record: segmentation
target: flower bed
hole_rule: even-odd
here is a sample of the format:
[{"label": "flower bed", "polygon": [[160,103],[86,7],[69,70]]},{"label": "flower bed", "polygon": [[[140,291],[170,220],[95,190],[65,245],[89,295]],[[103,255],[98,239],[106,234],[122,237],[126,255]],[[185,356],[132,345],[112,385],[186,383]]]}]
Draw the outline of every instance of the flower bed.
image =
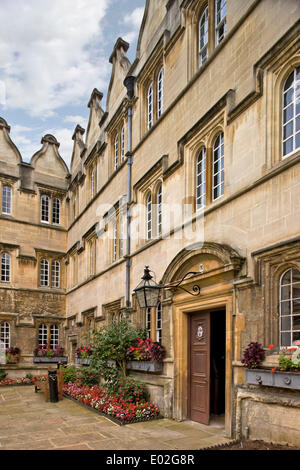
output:
[{"label": "flower bed", "polygon": [[24,377],[26,378],[19,378],[15,379],[7,378],[3,379],[0,383],[0,386],[7,386],[26,385],[32,385],[34,382],[34,378],[31,378],[31,379]]},{"label": "flower bed", "polygon": [[161,418],[158,406],[152,403],[145,401],[138,401],[134,404],[133,400],[125,401],[122,394],[114,396],[108,394],[105,389],[98,386],[88,387],[70,383],[69,384],[65,384],[63,389],[65,396],[73,399],[86,406],[95,410],[101,414],[111,419],[121,425]]}]

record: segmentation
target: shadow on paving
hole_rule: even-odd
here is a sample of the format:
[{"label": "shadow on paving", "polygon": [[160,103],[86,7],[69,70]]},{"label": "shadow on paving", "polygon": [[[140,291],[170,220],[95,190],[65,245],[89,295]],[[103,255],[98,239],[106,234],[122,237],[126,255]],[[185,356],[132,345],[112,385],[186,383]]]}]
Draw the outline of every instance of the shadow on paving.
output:
[{"label": "shadow on paving", "polygon": [[178,422],[168,419],[156,420],[148,422],[120,426],[105,418],[66,399],[57,403],[46,403],[43,394],[34,392],[34,387],[27,386],[23,387],[8,387],[0,389],[0,450],[7,450],[127,450],[194,450],[231,442],[224,435],[224,428],[219,425],[205,426],[191,421]]}]

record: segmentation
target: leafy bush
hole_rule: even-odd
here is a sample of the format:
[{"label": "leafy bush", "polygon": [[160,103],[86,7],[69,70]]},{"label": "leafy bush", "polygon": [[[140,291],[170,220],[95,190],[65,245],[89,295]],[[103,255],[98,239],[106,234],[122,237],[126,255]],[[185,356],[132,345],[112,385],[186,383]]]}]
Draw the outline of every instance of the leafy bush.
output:
[{"label": "leafy bush", "polygon": [[119,381],[118,395],[126,402],[130,402],[134,403],[145,400],[146,402],[150,396],[145,384],[131,377],[126,378],[121,378]]},{"label": "leafy bush", "polygon": [[12,347],[9,347],[11,348],[6,349],[6,354],[13,355],[11,356],[16,356],[20,355],[20,351],[21,352],[19,348],[15,347],[16,348]]},{"label": "leafy bush", "polygon": [[31,380],[33,377],[34,376],[30,373],[27,373],[25,377],[26,379]]},{"label": "leafy bush", "polygon": [[[119,323],[113,322],[111,325],[103,327],[100,331],[94,331],[91,340],[91,347],[93,350],[91,357],[91,366],[99,372],[105,380],[115,381],[117,373],[115,369],[119,369],[119,375],[126,376],[126,367],[127,351],[129,347],[136,344],[136,338],[146,339],[147,333],[145,329],[137,328],[133,327],[127,320],[122,319]],[[115,368],[110,365],[108,361],[116,361],[116,366]]]},{"label": "leafy bush", "polygon": [[77,378],[77,372],[75,368],[71,366],[66,366],[63,371],[63,379],[64,383],[72,383],[76,382]]},{"label": "leafy bush", "polygon": [[242,363],[248,368],[257,368],[265,358],[265,352],[263,348],[262,349],[262,345],[257,342],[251,342],[245,350],[244,349]]},{"label": "leafy bush", "polygon": [[7,374],[2,368],[0,371],[0,382],[6,378]]},{"label": "leafy bush", "polygon": [[87,386],[90,387],[95,385],[99,385],[100,376],[99,375],[96,370],[92,369],[94,368],[88,367],[89,368],[84,367],[79,370],[78,377],[78,383],[83,386]]}]

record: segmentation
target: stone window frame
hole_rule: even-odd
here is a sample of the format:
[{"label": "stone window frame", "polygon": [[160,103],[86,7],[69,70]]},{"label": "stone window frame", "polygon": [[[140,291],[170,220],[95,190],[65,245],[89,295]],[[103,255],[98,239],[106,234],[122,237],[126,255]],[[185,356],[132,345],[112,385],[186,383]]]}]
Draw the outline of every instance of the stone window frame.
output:
[{"label": "stone window frame", "polygon": [[[1,340],[5,345],[5,347],[6,349],[11,347],[11,326],[9,322],[5,320],[4,320],[0,322],[0,341]],[[8,342],[7,339],[7,329],[8,331]],[[4,341],[2,340],[1,339],[2,338],[4,338]]]},{"label": "stone window frame", "polygon": [[[294,267],[290,267],[282,273],[279,280],[279,307],[278,311],[279,323],[279,349],[283,348],[290,347],[294,346],[292,339],[293,332],[299,333],[299,339],[295,340],[300,342],[300,327],[298,330],[294,330],[292,326],[292,318],[295,316],[300,316],[300,311],[299,315],[294,315],[292,305],[294,300],[298,300],[300,303],[300,297],[294,297],[292,292],[294,284],[299,284],[300,287],[300,281],[293,282],[293,271],[298,271],[300,280],[300,269]],[[289,302],[290,304],[290,315],[282,315],[282,304]],[[290,317],[290,328],[283,329],[281,321],[282,321],[283,317]],[[290,344],[283,344],[282,337],[282,333],[289,333],[291,337]],[[282,299],[282,292],[285,287],[289,287],[290,292],[289,299]],[[283,278],[291,271],[291,283],[282,284]]]},{"label": "stone window frame", "polygon": [[[1,272],[0,281],[1,283],[10,284],[11,282],[11,264],[12,266],[11,259],[11,254],[6,251],[0,252],[1,262]],[[8,275],[7,273],[8,270]]]},{"label": "stone window frame", "polygon": [[[11,216],[12,214],[12,206],[13,192],[13,188],[11,184],[5,183],[2,182],[1,193],[1,214]],[[4,206],[5,200],[4,191],[5,189],[9,189],[9,211],[4,210]]]},{"label": "stone window frame", "polygon": [[107,324],[108,325],[112,324],[115,318],[118,323],[120,320],[124,315],[122,311],[122,304],[124,299],[120,297],[120,299],[111,302],[107,304],[103,304],[102,307],[102,311]]},{"label": "stone window frame", "polygon": [[127,115],[125,107],[122,107],[119,113],[114,117],[112,122],[109,126],[109,129],[107,129],[110,152],[109,167],[109,173],[112,174],[119,170],[125,161],[125,149],[126,129]]},{"label": "stone window frame", "polygon": [[[52,335],[51,331],[53,327],[57,328],[58,334],[58,340],[57,345],[59,345],[59,341],[61,336],[60,325],[60,324],[54,321],[49,319],[46,320],[46,319],[38,323],[37,330],[37,344],[45,346],[45,345],[49,345],[51,349],[52,339]],[[41,335],[40,330],[41,332],[41,327],[43,331],[42,337],[43,336],[46,342],[42,343],[40,343],[40,339]],[[44,333],[46,330],[46,334]]]},{"label": "stone window frame", "polygon": [[[62,214],[63,196],[61,193],[53,191],[45,190],[44,191],[41,187],[40,192],[40,222],[43,224],[57,226],[61,226]],[[43,201],[47,198],[48,203],[47,216],[47,220],[43,220]],[[55,206],[55,201],[59,201],[59,207]]]},{"label": "stone window frame", "polygon": [[[38,254],[37,260],[38,270],[38,274],[37,287],[41,289],[58,290],[62,290],[62,279],[63,281],[62,272],[62,256],[57,254],[51,253],[42,253],[42,252]],[[53,287],[52,282],[53,278],[53,274],[54,262],[58,262],[60,267],[59,270],[59,283],[60,287]],[[42,285],[42,271],[41,267],[42,261],[46,261],[48,265],[48,281],[47,285]]]},{"label": "stone window frame", "polygon": [[[146,74],[141,78],[140,84],[140,88],[142,91],[142,100],[141,104],[142,114],[144,117],[142,121],[142,133],[145,134],[152,129],[152,128],[161,117],[163,115],[165,106],[164,107],[165,97],[165,67],[163,59],[162,51],[161,50],[152,63],[147,68]],[[163,75],[162,86],[162,109],[160,114],[159,112],[159,77],[162,71]],[[151,122],[151,126],[149,120],[149,106],[148,93],[151,86],[152,88],[152,98],[151,115],[152,117]]]},{"label": "stone window frame", "polygon": [[[225,167],[226,159],[226,145],[225,132],[224,113],[223,111],[212,120],[188,141],[186,145],[187,155],[186,161],[187,175],[188,182],[191,179],[191,183],[187,186],[192,190],[191,194],[187,195],[187,199],[191,201],[194,213],[201,211],[213,204],[217,203],[220,199],[226,195],[225,177],[226,177]],[[224,175],[224,188],[223,193],[218,198],[214,199],[213,194],[213,184],[214,144],[218,137],[223,132],[224,140],[224,153],[223,157],[224,163],[223,171]],[[205,205],[199,206],[197,204],[197,180],[198,162],[199,154],[205,148],[206,156],[205,179]]]},{"label": "stone window frame", "polygon": [[[217,47],[224,39],[226,35],[226,22],[227,4],[227,0],[215,0],[215,12],[214,16],[215,20],[215,47]],[[222,14],[224,10],[225,8],[225,13],[222,17],[221,15],[219,22],[218,19],[218,13]],[[219,33],[222,27],[224,30],[223,35],[219,38]]]},{"label": "stone window frame", "polygon": [[126,240],[125,225],[126,207],[121,203],[116,206],[112,212],[108,217],[107,222],[110,226],[111,240],[111,257],[112,264],[123,258],[125,254],[125,248],[124,243]]},{"label": "stone window frame", "polygon": [[[296,110],[296,105],[297,105],[295,89],[296,89],[297,85],[300,87],[300,62],[299,65],[294,67],[292,71],[288,74],[283,84],[281,92],[282,97],[281,98],[281,139],[282,143],[281,148],[281,153],[282,161],[292,155],[300,149],[300,143],[297,148],[296,139],[296,135],[299,134],[299,140],[300,138],[300,128],[297,133],[296,123],[297,119]],[[292,74],[294,75],[293,80],[294,95],[294,99],[286,107],[284,104],[284,99],[285,95],[289,90],[285,90],[286,83]],[[292,120],[293,126],[293,130],[292,134],[288,138],[284,139],[284,127],[288,125]],[[292,105],[294,114],[293,118],[289,120],[284,120],[284,111]],[[290,140],[291,137],[293,140],[293,147],[292,152],[284,153],[284,142]],[[297,81],[297,69],[299,69],[299,78]],[[298,118],[300,121],[300,111],[298,114]],[[299,105],[300,108],[300,102]]]}]

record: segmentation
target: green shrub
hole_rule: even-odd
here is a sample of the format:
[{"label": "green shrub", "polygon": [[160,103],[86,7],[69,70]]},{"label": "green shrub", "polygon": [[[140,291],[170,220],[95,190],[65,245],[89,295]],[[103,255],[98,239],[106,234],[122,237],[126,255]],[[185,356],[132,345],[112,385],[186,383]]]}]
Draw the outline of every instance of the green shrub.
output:
[{"label": "green shrub", "polygon": [[33,376],[31,373],[27,373],[25,377],[26,378],[30,380],[34,377]]},{"label": "green shrub", "polygon": [[86,386],[88,386],[99,385],[100,377],[98,373],[93,368],[89,367],[84,367],[79,370],[78,375],[78,380],[79,384]]},{"label": "green shrub", "polygon": [[127,377],[125,378],[121,378],[119,381],[118,395],[122,397],[124,401],[131,402],[135,403],[143,400],[148,401],[150,397],[147,389],[145,384],[131,377]]},{"label": "green shrub", "polygon": [[76,382],[77,378],[77,372],[75,368],[71,366],[67,366],[64,368],[63,375],[63,379],[64,383],[67,383],[72,382],[72,383]]},{"label": "green shrub", "polygon": [[0,371],[0,382],[6,378],[7,374],[2,368]]}]

